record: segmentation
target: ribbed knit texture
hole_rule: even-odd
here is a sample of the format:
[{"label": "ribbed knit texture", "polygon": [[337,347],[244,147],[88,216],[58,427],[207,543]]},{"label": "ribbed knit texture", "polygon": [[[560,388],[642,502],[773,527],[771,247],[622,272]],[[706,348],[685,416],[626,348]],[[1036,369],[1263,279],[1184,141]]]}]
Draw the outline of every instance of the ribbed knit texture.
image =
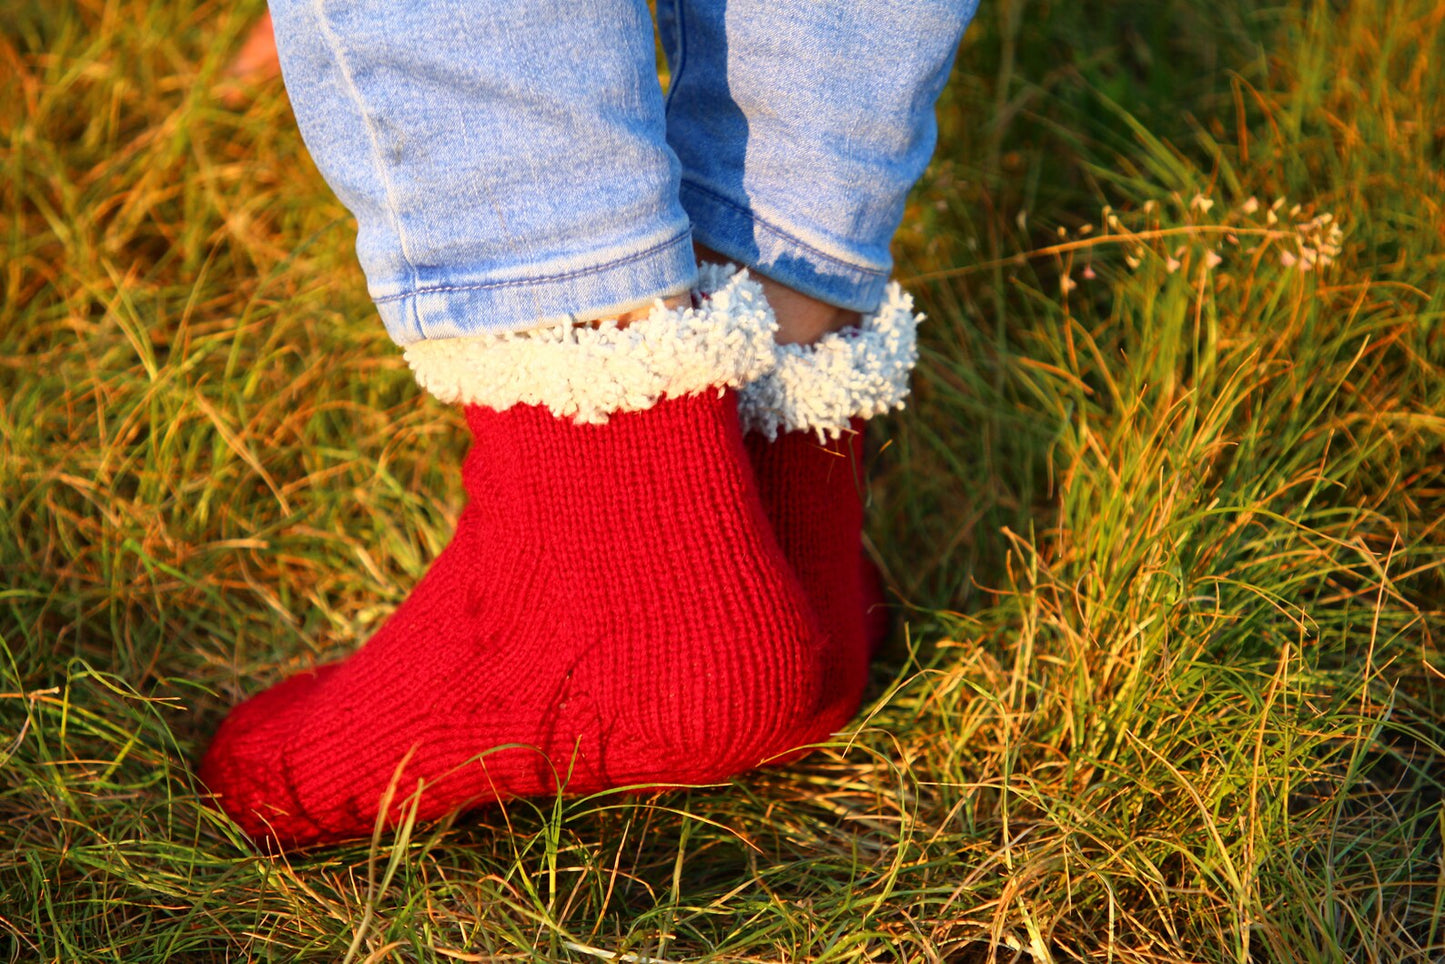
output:
[{"label": "ribbed knit texture", "polygon": [[[823,634],[767,523],[739,431],[736,395],[730,391],[663,400],[647,411],[617,413],[604,425],[576,425],[536,407],[466,410],[475,441],[463,471],[471,499],[452,542],[401,607],[360,651],[345,661],[288,680],[238,706],[222,725],[199,770],[222,807],[251,835],[294,846],[370,835],[389,785],[396,787],[389,823],[422,783],[418,814],[424,819],[499,799],[635,785],[715,783],[825,737],[846,722],[858,704],[838,687],[861,691],[858,643]],[[827,606],[857,605],[857,528],[853,527],[853,579]]]},{"label": "ribbed knit texture", "polygon": [[771,441],[759,433],[749,433],[745,439],[763,505],[784,554],[802,585],[830,642],[829,701],[856,709],[866,683],[868,660],[887,632],[887,614],[881,611],[882,598],[876,570],[863,554],[861,539],[864,508],[863,418],[853,419],[851,430],[832,440],[820,440],[812,431],[784,431]]}]

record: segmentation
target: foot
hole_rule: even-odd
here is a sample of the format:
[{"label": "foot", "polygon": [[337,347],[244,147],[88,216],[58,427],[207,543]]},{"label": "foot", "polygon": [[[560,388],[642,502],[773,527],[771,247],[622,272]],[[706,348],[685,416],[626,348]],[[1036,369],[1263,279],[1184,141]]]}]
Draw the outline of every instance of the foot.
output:
[{"label": "foot", "polygon": [[[301,675],[238,706],[223,724],[199,771],[223,809],[252,836],[292,847],[370,835],[377,821],[394,822],[414,802],[422,820],[499,799],[624,787],[714,783],[786,755],[833,732],[857,710],[829,693],[838,662],[768,526],[742,443],[736,395],[714,389],[607,414],[605,424],[579,424],[537,404],[466,408],[474,443],[463,470],[470,501],[452,541],[408,599],[364,648],[342,663]],[[647,343],[646,321],[625,332]]]},{"label": "foot", "polygon": [[[857,325],[826,336],[813,345],[796,344],[780,347],[778,368],[742,390],[742,412],[748,448],[763,502],[784,553],[799,577],[827,634],[850,656],[848,666],[865,665],[887,636],[889,621],[877,570],[863,552],[861,536],[865,488],[862,435],[868,417],[901,406],[915,358],[915,328],[919,320],[906,296],[893,287],[884,305]],[[861,691],[862,677],[849,681]]]},{"label": "foot", "polygon": [[279,77],[281,72],[271,17],[267,12],[249,30],[241,48],[225,68],[222,80],[217,88],[217,93],[224,106],[234,110],[244,107],[256,87]]},{"label": "foot", "polygon": [[[758,272],[753,271],[777,320],[776,340],[778,344],[812,344],[825,335],[857,324],[861,317],[858,312],[836,306],[814,298]],[[721,266],[728,264],[729,260],[706,246],[694,243],[694,252],[700,264]]]},{"label": "foot", "polygon": [[854,431],[832,440],[821,440],[806,432],[787,432],[771,440],[758,433],[749,434],[745,441],[765,511],[783,552],[804,589],[838,662],[829,677],[839,702],[856,705],[865,689],[872,646],[866,613],[871,600],[865,597],[861,544],[863,513],[862,435]]}]

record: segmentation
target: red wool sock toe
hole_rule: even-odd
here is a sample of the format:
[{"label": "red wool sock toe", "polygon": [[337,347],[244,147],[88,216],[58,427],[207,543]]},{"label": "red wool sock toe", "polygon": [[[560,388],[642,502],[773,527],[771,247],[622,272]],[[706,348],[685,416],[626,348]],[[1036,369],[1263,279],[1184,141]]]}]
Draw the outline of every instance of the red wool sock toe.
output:
[{"label": "red wool sock toe", "polygon": [[498,799],[639,785],[715,783],[829,735],[853,713],[830,695],[834,658],[767,523],[739,432],[736,397],[730,392],[667,399],[644,411],[614,414],[605,425],[575,424],[534,406],[466,410],[475,442],[463,468],[470,501],[454,539],[409,598],[359,652],[341,663],[293,678],[239,706],[223,724],[199,771],[221,805],[248,833],[294,846],[370,835],[389,787],[394,787],[391,821],[421,784],[418,812],[423,819]]}]

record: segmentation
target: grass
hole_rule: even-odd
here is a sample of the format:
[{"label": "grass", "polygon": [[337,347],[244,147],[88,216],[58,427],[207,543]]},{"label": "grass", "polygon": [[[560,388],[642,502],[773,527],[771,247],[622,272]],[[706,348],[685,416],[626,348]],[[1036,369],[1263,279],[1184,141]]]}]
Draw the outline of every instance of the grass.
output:
[{"label": "grass", "polygon": [[466,440],[457,413],[422,398],[376,323],[350,250],[351,227],[305,157],[280,91],[266,90],[242,113],[221,108],[210,89],[255,6],[89,0],[65,5],[24,4],[0,31],[4,259],[0,367],[0,959],[18,961],[1181,961],[1224,962],[1431,961],[1445,956],[1445,701],[1441,644],[1445,551],[1445,10],[1427,0],[1260,6],[1243,1],[984,5],[941,107],[942,144],[898,239],[899,270],[930,316],[913,406],[879,428],[870,538],[903,617],[857,727],[791,771],[753,774],[720,791],[524,803],[282,862],[256,856],[226,821],[202,805],[189,767],[228,705],[292,671],[347,653],[394,607],[447,539],[461,503],[453,466]]}]

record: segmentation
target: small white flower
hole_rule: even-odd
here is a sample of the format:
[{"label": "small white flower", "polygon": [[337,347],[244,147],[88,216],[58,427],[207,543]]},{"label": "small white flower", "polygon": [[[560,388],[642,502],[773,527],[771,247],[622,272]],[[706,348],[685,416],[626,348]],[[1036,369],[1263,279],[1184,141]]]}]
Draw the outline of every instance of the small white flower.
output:
[{"label": "small white flower", "polygon": [[1190,208],[1206,214],[1214,205],[1214,201],[1201,194],[1197,194],[1191,199]]},{"label": "small white flower", "polygon": [[1061,276],[1060,281],[1061,294],[1066,297],[1071,291],[1077,287],[1077,283],[1068,275],[1066,274]]},{"label": "small white flower", "polygon": [[1211,270],[1221,264],[1223,259],[1217,252],[1210,250],[1205,253],[1204,263],[1206,270]]},{"label": "small white flower", "polygon": [[1247,215],[1253,214],[1258,210],[1260,206],[1256,197],[1252,196],[1245,201],[1241,207],[1241,212]]}]

